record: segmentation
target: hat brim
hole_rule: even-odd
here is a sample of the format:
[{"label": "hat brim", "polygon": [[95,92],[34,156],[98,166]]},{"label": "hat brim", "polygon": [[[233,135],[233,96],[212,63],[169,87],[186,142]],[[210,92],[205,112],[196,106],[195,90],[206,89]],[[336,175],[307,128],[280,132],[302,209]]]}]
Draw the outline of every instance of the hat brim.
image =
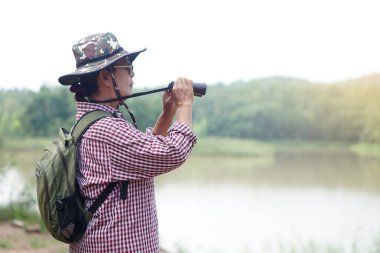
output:
[{"label": "hat brim", "polygon": [[130,63],[132,63],[140,53],[146,51],[146,48],[130,52],[124,51],[114,55],[111,57],[107,59],[102,60],[87,64],[79,68],[73,72],[66,75],[64,75],[58,78],[59,83],[63,85],[69,85],[78,84],[80,81],[82,76],[88,74],[93,73],[100,70],[105,68],[122,58],[128,56],[128,59]]}]

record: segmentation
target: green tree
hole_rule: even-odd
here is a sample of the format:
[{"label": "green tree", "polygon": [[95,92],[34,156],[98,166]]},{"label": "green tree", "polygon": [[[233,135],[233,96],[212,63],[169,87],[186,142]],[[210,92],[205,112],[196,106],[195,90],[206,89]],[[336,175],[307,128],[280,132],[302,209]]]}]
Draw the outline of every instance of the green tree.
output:
[{"label": "green tree", "polygon": [[0,137],[3,136],[11,137],[20,135],[22,131],[22,125],[20,119],[26,104],[29,102],[33,93],[32,91],[26,90],[10,89],[12,90],[0,90],[0,106],[1,110],[0,117]]},{"label": "green tree", "polygon": [[58,128],[63,127],[70,128],[74,122],[75,112],[75,105],[72,96],[68,90],[64,88],[54,88],[42,87],[39,92],[34,94],[32,98],[26,106],[21,119],[25,133],[32,136],[53,136],[56,132]]}]

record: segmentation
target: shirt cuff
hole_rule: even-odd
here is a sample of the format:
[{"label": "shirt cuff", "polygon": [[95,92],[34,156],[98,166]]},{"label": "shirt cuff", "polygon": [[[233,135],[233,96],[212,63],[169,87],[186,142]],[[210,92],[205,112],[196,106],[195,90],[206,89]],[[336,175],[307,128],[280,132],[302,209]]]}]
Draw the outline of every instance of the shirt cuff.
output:
[{"label": "shirt cuff", "polygon": [[169,128],[168,132],[169,134],[173,132],[177,132],[180,133],[188,138],[193,144],[193,145],[197,143],[197,138],[195,134],[188,126],[181,122],[176,122]]},{"label": "shirt cuff", "polygon": [[146,127],[146,132],[144,132],[148,135],[153,135],[153,127],[148,127],[147,129]]}]

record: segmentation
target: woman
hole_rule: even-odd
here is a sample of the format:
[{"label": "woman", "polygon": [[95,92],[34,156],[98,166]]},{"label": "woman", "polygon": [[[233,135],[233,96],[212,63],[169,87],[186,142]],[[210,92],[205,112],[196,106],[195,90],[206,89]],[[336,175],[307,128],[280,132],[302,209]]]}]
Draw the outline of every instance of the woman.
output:
[{"label": "woman", "polygon": [[[125,51],[119,44],[115,36],[111,32],[87,36],[73,46],[73,50],[77,68],[74,72],[60,77],[59,82],[64,85],[71,85],[70,90],[75,93],[77,109],[76,120],[86,113],[93,110],[102,110],[113,113],[113,117],[104,118],[98,121],[87,130],[82,139],[78,149],[79,163],[77,174],[77,178],[81,192],[85,199],[87,209],[110,182],[129,182],[126,199],[121,198],[123,185],[119,183],[95,213],[82,239],[78,242],[70,244],[70,252],[150,252],[159,252],[158,229],[154,190],[154,177],[170,171],[178,167],[185,162],[196,142],[196,137],[192,130],[192,108],[193,96],[192,81],[185,78],[178,78],[171,92],[163,92],[163,109],[154,127],[143,133],[124,119],[118,108],[124,101],[123,97],[132,94],[134,72],[132,64],[135,58],[146,49],[131,52]],[[176,115],[176,122],[172,125],[172,119]]]}]

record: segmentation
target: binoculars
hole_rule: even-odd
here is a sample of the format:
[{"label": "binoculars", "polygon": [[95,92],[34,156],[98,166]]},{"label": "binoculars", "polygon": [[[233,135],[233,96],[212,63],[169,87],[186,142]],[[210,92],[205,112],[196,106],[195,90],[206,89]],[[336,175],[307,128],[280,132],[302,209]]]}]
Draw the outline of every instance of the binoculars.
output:
[{"label": "binoculars", "polygon": [[[129,98],[141,96],[158,92],[166,91],[170,91],[172,90],[174,85],[174,81],[171,81],[167,87],[153,90],[135,93],[131,95],[118,97],[116,98],[104,100],[91,100],[92,102],[101,103],[106,103],[115,101],[119,101],[123,99],[127,99]],[[194,96],[201,97],[206,94],[207,87],[206,83],[193,83],[193,88]]]},{"label": "binoculars", "polygon": [[[205,83],[193,83],[193,90],[194,96],[201,97],[206,94],[207,86],[207,84]],[[172,90],[174,85],[174,81],[171,81],[168,86],[167,89],[169,91],[171,91]]]}]

